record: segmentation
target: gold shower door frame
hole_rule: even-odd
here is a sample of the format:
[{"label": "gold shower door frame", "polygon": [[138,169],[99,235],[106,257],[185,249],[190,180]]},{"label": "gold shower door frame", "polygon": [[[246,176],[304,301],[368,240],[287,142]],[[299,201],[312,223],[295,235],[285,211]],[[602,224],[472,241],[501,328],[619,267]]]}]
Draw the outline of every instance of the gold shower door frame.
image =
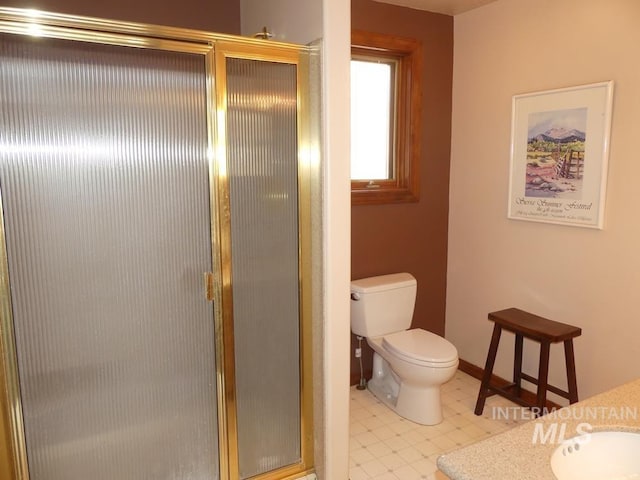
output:
[{"label": "gold shower door frame", "polygon": [[[231,217],[226,149],[226,58],[237,58],[297,65],[298,209],[300,337],[300,447],[301,457],[300,462],[255,476],[251,480],[269,480],[297,478],[313,471],[313,444],[311,300],[311,174],[309,154],[308,71],[309,52],[308,47],[192,30],[0,7],[0,33],[6,33],[202,55],[206,65],[208,152],[210,193],[212,268],[214,279],[214,310],[219,461],[221,480],[239,479],[238,442],[234,358],[233,290],[231,264]],[[2,201],[0,196],[0,479],[29,480],[13,323]]]}]

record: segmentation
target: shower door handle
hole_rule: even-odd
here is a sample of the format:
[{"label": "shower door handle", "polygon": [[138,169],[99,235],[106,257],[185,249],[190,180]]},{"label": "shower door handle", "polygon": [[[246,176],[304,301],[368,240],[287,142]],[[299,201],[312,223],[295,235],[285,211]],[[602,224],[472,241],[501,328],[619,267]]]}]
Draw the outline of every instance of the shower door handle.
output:
[{"label": "shower door handle", "polygon": [[208,301],[214,301],[214,276],[212,272],[205,272],[204,274],[205,292],[205,296]]}]

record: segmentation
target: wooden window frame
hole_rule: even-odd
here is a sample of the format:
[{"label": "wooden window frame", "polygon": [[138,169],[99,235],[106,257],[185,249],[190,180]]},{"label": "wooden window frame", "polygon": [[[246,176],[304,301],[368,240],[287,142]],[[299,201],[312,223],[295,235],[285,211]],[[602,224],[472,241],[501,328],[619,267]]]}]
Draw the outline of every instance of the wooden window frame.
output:
[{"label": "wooden window frame", "polygon": [[377,57],[396,60],[398,66],[396,72],[395,131],[392,148],[393,156],[393,179],[351,180],[351,193],[352,205],[367,205],[392,203],[415,202],[419,201],[419,167],[421,151],[420,147],[421,105],[422,48],[419,41],[412,39],[383,34],[354,30],[352,34],[351,56]]}]

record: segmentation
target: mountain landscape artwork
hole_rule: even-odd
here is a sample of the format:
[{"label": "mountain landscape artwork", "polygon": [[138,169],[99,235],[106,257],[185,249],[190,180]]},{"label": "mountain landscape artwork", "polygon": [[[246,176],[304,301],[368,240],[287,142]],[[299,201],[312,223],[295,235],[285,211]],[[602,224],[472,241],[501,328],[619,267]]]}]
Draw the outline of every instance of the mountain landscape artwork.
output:
[{"label": "mountain landscape artwork", "polygon": [[608,165],[608,149],[611,126],[613,95],[613,81],[596,83],[514,95],[512,103],[512,122],[508,218],[528,221],[602,229],[604,225],[604,212]]},{"label": "mountain landscape artwork", "polygon": [[576,199],[581,199],[585,162],[585,149],[587,117],[587,107],[570,109],[530,113],[528,117],[525,192],[525,197]]}]

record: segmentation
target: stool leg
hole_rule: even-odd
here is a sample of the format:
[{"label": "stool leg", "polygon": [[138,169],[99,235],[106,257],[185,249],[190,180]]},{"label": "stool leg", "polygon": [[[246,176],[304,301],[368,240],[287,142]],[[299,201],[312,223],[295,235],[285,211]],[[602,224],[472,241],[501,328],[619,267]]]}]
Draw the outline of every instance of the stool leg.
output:
[{"label": "stool leg", "polygon": [[515,392],[518,397],[521,393],[521,381],[522,367],[523,345],[523,336],[520,334],[516,334],[515,337],[514,367],[513,376],[513,380],[515,387]]},{"label": "stool leg", "polygon": [[539,410],[536,412],[536,416],[542,415],[546,406],[546,398],[548,379],[549,358],[550,350],[550,342],[542,341],[540,345],[540,355],[538,379],[537,398],[536,405]]},{"label": "stool leg", "polygon": [[502,329],[498,324],[494,324],[494,327],[491,341],[487,357],[483,376],[476,405],[474,411],[475,415],[481,415],[484,408],[486,398],[490,391],[489,387],[498,347]]},{"label": "stool leg", "polygon": [[573,347],[573,343],[572,339],[564,341],[565,356],[565,360],[567,373],[568,389],[569,399],[570,404],[578,402],[577,381],[576,377],[574,353]]}]

